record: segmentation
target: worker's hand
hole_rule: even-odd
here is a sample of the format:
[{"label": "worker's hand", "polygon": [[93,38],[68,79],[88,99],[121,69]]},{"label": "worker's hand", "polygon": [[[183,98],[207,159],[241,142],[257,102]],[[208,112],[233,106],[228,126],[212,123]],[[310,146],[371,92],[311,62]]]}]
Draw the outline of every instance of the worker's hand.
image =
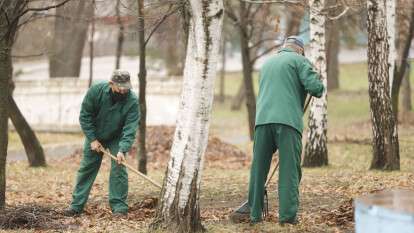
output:
[{"label": "worker's hand", "polygon": [[118,152],[117,155],[117,160],[118,164],[120,164],[124,162],[125,162],[125,157],[124,153],[120,152]]},{"label": "worker's hand", "polygon": [[95,141],[91,142],[90,147],[91,145],[91,150],[98,152],[100,152],[103,148],[99,141],[97,140],[93,140]]}]

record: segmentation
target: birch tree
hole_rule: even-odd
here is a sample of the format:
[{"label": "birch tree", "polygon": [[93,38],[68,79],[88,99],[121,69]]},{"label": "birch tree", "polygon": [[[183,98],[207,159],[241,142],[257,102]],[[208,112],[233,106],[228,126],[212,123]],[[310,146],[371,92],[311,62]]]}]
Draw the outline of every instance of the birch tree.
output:
[{"label": "birch tree", "polygon": [[325,4],[325,0],[309,0],[310,10],[310,33],[311,37],[310,44],[310,60],[314,65],[320,76],[325,88],[325,90],[321,98],[313,98],[310,107],[309,120],[308,124],[309,130],[307,137],[307,142],[305,148],[305,153],[303,165],[307,167],[323,166],[328,164],[327,133],[327,73],[326,62],[325,39],[325,25],[326,17],[322,12]]},{"label": "birch tree", "polygon": [[390,71],[389,66],[390,46],[389,42],[386,12],[386,0],[367,0],[368,12],[368,68],[369,90],[370,107],[372,124],[373,138],[373,159],[371,163],[371,169],[397,170],[400,168],[399,155],[399,149],[398,134],[396,124],[396,120],[392,111],[390,93]]},{"label": "birch tree", "polygon": [[160,202],[152,228],[166,227],[172,232],[197,232],[203,230],[200,218],[199,192],[205,151],[207,145],[209,124],[214,92],[214,81],[216,74],[216,66],[219,58],[218,54],[222,30],[223,0],[189,0],[191,11],[186,59],[184,71],[183,85],[176,127],[171,153],[161,194]]}]

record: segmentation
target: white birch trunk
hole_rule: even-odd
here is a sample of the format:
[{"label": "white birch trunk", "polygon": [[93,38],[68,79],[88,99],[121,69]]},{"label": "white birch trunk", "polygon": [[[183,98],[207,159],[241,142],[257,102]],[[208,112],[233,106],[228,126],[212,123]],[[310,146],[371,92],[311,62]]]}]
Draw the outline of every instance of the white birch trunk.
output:
[{"label": "white birch trunk", "polygon": [[371,169],[375,169],[398,170],[400,166],[399,157],[399,146],[396,122],[391,106],[390,87],[389,48],[390,50],[387,29],[386,4],[387,0],[367,0],[368,14],[368,68],[369,90],[371,117],[372,121],[373,141],[373,159],[371,163]]},{"label": "white birch trunk", "polygon": [[396,1],[398,0],[385,0],[386,2],[386,14],[387,36],[389,48],[388,67],[389,65],[389,79],[390,93],[391,93],[396,63],[397,56],[396,43]]},{"label": "white birch trunk", "polygon": [[309,0],[310,8],[310,34],[311,38],[310,45],[310,60],[314,65],[319,74],[325,88],[325,90],[321,98],[313,98],[310,106],[309,123],[308,122],[309,132],[307,136],[307,143],[305,149],[304,166],[322,166],[328,164],[327,137],[327,74],[326,61],[325,38],[326,31],[325,26],[326,17],[322,12],[325,6],[325,0]]},{"label": "white birch trunk", "polygon": [[190,4],[192,13],[190,21],[189,34],[182,93],[179,109],[178,118],[169,162],[161,196],[159,208],[156,215],[156,219],[153,226],[162,225],[173,228],[178,232],[201,231],[199,201],[199,193],[204,153],[207,145],[209,125],[214,93],[214,80],[216,76],[216,67],[219,55],[220,38],[222,32],[223,0],[191,0]]}]

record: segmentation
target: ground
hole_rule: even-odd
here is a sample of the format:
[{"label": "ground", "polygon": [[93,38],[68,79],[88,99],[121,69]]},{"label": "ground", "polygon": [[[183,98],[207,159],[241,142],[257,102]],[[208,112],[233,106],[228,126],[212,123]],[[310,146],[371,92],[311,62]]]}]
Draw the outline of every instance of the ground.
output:
[{"label": "ground", "polygon": [[[277,208],[276,177],[269,188],[270,216],[265,223],[254,226],[247,224],[233,224],[228,219],[229,213],[246,199],[252,144],[248,141],[247,116],[244,110],[231,112],[229,98],[223,103],[215,102],[210,133],[229,143],[234,144],[248,155],[243,159],[233,160],[222,155],[206,161],[201,184],[201,207],[203,223],[210,232],[353,232],[353,199],[361,195],[391,188],[414,189],[414,125],[410,122],[400,122],[399,129],[401,160],[401,171],[393,172],[369,171],[372,152],[370,143],[371,131],[367,87],[366,66],[362,64],[341,65],[341,90],[330,92],[328,108],[329,166],[320,168],[303,168],[303,179],[300,186],[301,202],[299,215],[300,225],[281,228],[277,223]],[[27,162],[10,162],[7,168],[7,213],[9,218],[0,218],[0,226],[31,225],[38,228],[29,230],[19,229],[15,232],[56,231],[105,232],[146,232],[154,212],[154,206],[159,190],[144,181],[133,173],[129,174],[130,183],[129,198],[130,212],[127,218],[121,219],[112,218],[109,209],[107,195],[109,167],[106,159],[93,187],[85,214],[78,218],[64,218],[59,214],[70,202],[73,185],[80,158],[77,154],[61,160],[48,161],[48,168],[27,168]],[[149,165],[149,176],[161,183],[165,171],[165,160],[152,158]],[[226,91],[229,96],[237,92],[240,74],[234,73],[228,75]],[[50,135],[41,135],[41,142],[51,141]],[[18,147],[18,140],[12,140],[12,146]],[[62,135],[63,140],[70,140],[72,136]],[[11,232],[10,228],[0,232]],[[129,163],[134,164],[135,160],[130,159]],[[210,152],[209,158],[215,154]]]}]

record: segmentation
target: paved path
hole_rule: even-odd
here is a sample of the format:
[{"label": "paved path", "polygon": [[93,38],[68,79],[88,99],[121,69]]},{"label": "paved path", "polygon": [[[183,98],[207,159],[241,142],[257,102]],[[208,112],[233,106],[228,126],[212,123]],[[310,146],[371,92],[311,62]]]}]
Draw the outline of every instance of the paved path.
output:
[{"label": "paved path", "polygon": [[[71,155],[76,151],[82,148],[83,143],[81,142],[76,142],[74,143],[67,143],[48,145],[44,145],[43,148],[45,153],[46,159],[46,160],[55,159],[60,159]],[[23,148],[18,150],[9,150],[8,153],[7,158],[7,162],[11,162],[18,161],[27,160],[26,154]]]}]

